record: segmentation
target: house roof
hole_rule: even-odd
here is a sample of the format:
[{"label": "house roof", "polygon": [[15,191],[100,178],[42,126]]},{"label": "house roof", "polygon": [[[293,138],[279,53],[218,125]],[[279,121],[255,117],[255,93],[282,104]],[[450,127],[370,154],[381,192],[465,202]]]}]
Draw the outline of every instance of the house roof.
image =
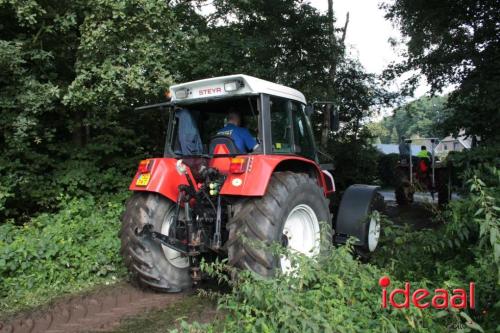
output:
[{"label": "house roof", "polygon": [[[378,150],[384,154],[399,154],[399,145],[397,144],[375,144],[376,149]],[[413,156],[417,156],[416,155],[420,150],[420,146],[418,145],[411,145],[411,151]]]},{"label": "house roof", "polygon": [[[199,99],[227,97],[232,96],[255,94],[267,94],[291,99],[305,104],[306,100],[303,94],[297,90],[286,86],[267,81],[254,77],[242,74],[236,74],[227,76],[217,77],[184,83],[171,86],[170,90],[172,94],[172,101],[177,102],[190,101]],[[227,91],[225,84],[237,81],[238,87],[235,91]],[[186,97],[180,98],[183,92],[186,91]],[[180,91],[179,97],[175,95]]]},{"label": "house roof", "polygon": [[472,144],[472,140],[469,138],[466,139],[465,136],[460,136],[456,138],[450,135],[441,140],[442,141],[439,143],[452,142],[458,141],[461,145],[462,144],[464,148],[469,149],[470,149]]}]

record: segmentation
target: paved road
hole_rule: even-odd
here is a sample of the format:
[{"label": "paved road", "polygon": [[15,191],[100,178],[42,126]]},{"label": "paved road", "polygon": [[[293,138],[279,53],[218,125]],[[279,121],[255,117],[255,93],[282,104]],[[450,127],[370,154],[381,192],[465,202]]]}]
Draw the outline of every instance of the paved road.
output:
[{"label": "paved road", "polygon": [[[437,192],[434,196],[434,201],[432,198],[431,194],[428,192],[417,192],[415,193],[414,194],[414,200],[415,202],[426,203],[433,203],[437,204]],[[385,201],[396,201],[395,196],[394,190],[381,190],[380,192],[383,196]],[[452,193],[452,200],[457,200],[459,197],[456,193]]]}]

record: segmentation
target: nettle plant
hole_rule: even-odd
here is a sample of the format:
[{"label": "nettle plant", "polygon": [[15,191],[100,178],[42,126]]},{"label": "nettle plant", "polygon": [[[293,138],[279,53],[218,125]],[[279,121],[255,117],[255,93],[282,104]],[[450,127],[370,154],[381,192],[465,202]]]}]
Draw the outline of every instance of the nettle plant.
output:
[{"label": "nettle plant", "polygon": [[230,286],[231,292],[217,295],[220,320],[215,320],[212,324],[202,325],[195,323],[181,325],[184,332],[352,332],[363,331],[394,332],[415,331],[413,332],[444,331],[454,325],[462,325],[464,318],[456,311],[423,311],[417,308],[399,309],[385,309],[381,308],[379,280],[385,273],[374,265],[361,263],[352,256],[352,242],[347,245],[330,249],[321,256],[314,258],[285,252],[277,246],[273,249],[279,255],[287,255],[292,262],[292,270],[286,274],[279,273],[274,279],[263,279],[247,271],[237,271],[222,261],[203,265],[204,271]]},{"label": "nettle plant", "polygon": [[[421,281],[427,284],[427,288],[444,288],[450,290],[467,287],[471,281],[476,284],[476,309],[472,311],[462,312],[463,316],[468,314],[486,330],[495,330],[500,312],[499,304],[500,266],[500,225],[498,217],[500,197],[500,172],[496,167],[483,166],[468,173],[464,178],[468,179],[466,183],[468,190],[460,199],[451,201],[446,209],[435,217],[436,228],[416,231],[407,226],[402,228],[386,227],[384,231],[388,237],[382,239],[380,251],[375,254],[374,262],[377,266],[387,269],[396,279],[410,281]],[[476,328],[472,321],[466,320],[470,325]]]}]

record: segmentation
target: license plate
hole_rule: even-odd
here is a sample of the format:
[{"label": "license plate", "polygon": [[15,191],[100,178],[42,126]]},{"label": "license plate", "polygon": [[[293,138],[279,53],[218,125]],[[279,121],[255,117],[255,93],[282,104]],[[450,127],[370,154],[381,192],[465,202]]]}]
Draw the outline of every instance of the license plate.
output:
[{"label": "license plate", "polygon": [[150,173],[140,174],[136,181],[136,185],[139,186],[146,186],[148,184],[151,177],[151,175]]}]

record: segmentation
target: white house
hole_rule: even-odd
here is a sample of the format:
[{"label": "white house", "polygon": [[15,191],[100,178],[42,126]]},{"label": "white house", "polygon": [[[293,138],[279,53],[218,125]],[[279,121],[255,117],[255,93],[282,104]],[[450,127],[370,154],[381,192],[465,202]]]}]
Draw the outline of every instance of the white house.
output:
[{"label": "white house", "polygon": [[472,144],[472,138],[467,138],[463,135],[460,135],[456,138],[450,135],[441,140],[435,149],[436,154],[443,156],[447,155],[451,151],[462,151],[465,149],[470,149]]}]

